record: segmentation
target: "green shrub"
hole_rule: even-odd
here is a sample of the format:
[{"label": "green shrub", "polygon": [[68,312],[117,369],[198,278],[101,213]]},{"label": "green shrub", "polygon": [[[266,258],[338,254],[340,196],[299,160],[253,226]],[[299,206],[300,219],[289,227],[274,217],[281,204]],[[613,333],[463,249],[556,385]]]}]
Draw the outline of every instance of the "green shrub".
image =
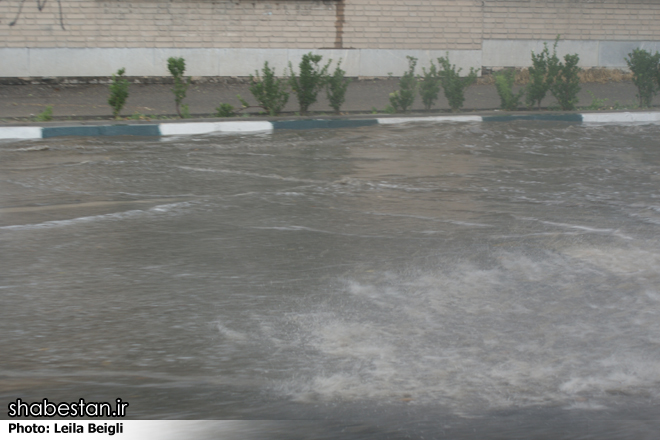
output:
[{"label": "green shrub", "polygon": [[412,106],[416,95],[417,83],[414,72],[417,61],[416,57],[407,56],[409,66],[408,71],[404,73],[399,82],[399,90],[394,92],[389,95],[389,100],[392,107],[397,111],[406,112],[408,108]]},{"label": "green shrub", "polygon": [[134,120],[149,120],[151,119],[147,116],[137,111],[135,111],[132,115],[127,118],[127,119]]},{"label": "green shrub", "polygon": [[591,104],[585,108],[588,110],[599,110],[607,108],[605,104],[605,102],[609,100],[606,98],[596,98],[594,93],[591,91],[587,91],[587,92],[590,96],[592,100]]},{"label": "green shrub", "polygon": [[182,58],[169,57],[168,60],[168,69],[174,78],[174,86],[172,90],[175,96],[175,101],[176,111],[180,118],[185,118],[181,111],[181,104],[186,95],[187,89],[191,82],[191,77],[184,78],[185,66],[185,60]]},{"label": "green shrub", "polygon": [[53,118],[53,105],[48,105],[50,106],[46,106],[45,110],[42,112],[35,116],[35,120],[39,122],[44,122],[51,121]]},{"label": "green shrub", "polygon": [[124,75],[125,71],[125,68],[120,68],[116,74],[112,74],[112,82],[109,87],[110,91],[110,96],[107,103],[112,107],[114,119],[118,119],[121,111],[125,104],[129,94],[129,81],[125,79]]},{"label": "green shrub", "polygon": [[516,73],[514,69],[508,69],[495,74],[495,83],[497,91],[501,101],[501,108],[508,111],[516,110],[520,104],[520,100],[525,91],[524,89],[519,90],[519,92],[514,94],[513,91],[513,87]]},{"label": "green shrub", "polygon": [[266,61],[262,70],[263,77],[259,77],[258,70],[255,78],[250,74],[250,80],[252,84],[250,87],[250,91],[253,95],[261,107],[272,116],[277,115],[287,103],[289,97],[289,93],[285,91],[286,85],[284,79],[275,79],[275,69],[270,69]]},{"label": "green shrub", "polygon": [[215,116],[218,117],[231,117],[235,116],[236,113],[234,108],[235,107],[230,104],[226,103],[220,103],[220,105],[215,109],[216,111]]},{"label": "green shrub", "polygon": [[470,73],[464,78],[460,78],[461,67],[456,71],[456,66],[450,64],[447,52],[447,57],[442,57],[438,58],[438,62],[442,69],[438,74],[440,78],[443,89],[452,111],[457,112],[462,106],[464,102],[464,94],[467,87],[476,81],[477,77],[477,73],[474,68],[470,68]]},{"label": "green shrub", "polygon": [[652,103],[653,98],[657,93],[660,88],[660,54],[656,51],[655,56],[648,51],[637,48],[628,54],[628,58],[625,59],[628,66],[633,74],[633,82],[637,88],[640,107],[650,107]]},{"label": "green shrub", "polygon": [[189,111],[189,106],[186,104],[182,104],[181,107],[181,118],[185,119],[190,118],[192,117]]},{"label": "green shrub", "polygon": [[248,102],[244,99],[242,98],[240,94],[235,95],[243,107],[243,109],[251,107]]},{"label": "green shrub", "polygon": [[438,98],[438,96],[440,89],[440,80],[436,66],[431,60],[431,65],[428,71],[424,68],[422,68],[423,74],[419,83],[419,92],[426,110],[430,110]]},{"label": "green shrub", "polygon": [[581,70],[577,65],[579,61],[579,57],[577,54],[569,55],[564,56],[565,63],[559,62],[557,69],[557,73],[550,88],[551,93],[557,100],[562,110],[574,110],[578,101],[577,95],[581,89],[579,85],[579,79],[578,75]]},{"label": "green shrub", "polygon": [[350,85],[351,80],[344,77],[345,73],[347,73],[340,68],[341,63],[341,59],[340,59],[334,72],[331,76],[328,77],[327,82],[326,95],[331,107],[333,108],[336,114],[340,114],[340,109],[345,100],[345,96],[349,83]]},{"label": "green shrub", "polygon": [[296,94],[298,101],[301,115],[305,115],[311,105],[316,102],[318,93],[326,83],[327,79],[327,73],[331,60],[323,67],[318,66],[323,56],[310,53],[304,54],[299,65],[299,76],[295,76],[291,62],[289,62],[290,75],[289,82],[291,88]]},{"label": "green shrub", "polygon": [[552,48],[554,53],[550,56],[547,43],[544,43],[544,50],[536,55],[532,50],[532,65],[529,69],[530,81],[527,86],[526,93],[526,102],[530,108],[536,103],[538,111],[540,109],[542,100],[544,99],[552,84],[557,73],[557,69],[559,64],[559,60],[556,54],[556,49],[559,39],[558,35]]}]

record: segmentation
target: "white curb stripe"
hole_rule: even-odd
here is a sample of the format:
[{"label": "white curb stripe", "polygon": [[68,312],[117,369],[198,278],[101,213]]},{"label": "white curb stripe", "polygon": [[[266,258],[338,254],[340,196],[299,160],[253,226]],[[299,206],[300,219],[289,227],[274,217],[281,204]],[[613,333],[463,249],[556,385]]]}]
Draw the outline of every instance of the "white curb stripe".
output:
[{"label": "white curb stripe", "polygon": [[0,127],[0,139],[38,139],[42,138],[42,127],[37,127],[27,126],[25,127]]},{"label": "white curb stripe", "polygon": [[226,133],[237,133],[260,132],[268,132],[273,131],[274,128],[272,123],[267,121],[243,121],[237,122],[229,121],[227,122],[223,122],[215,123],[219,126],[218,131]]},{"label": "white curb stripe", "polygon": [[272,131],[273,127],[272,123],[265,121],[238,121],[236,122],[231,121],[227,122],[193,123],[167,123],[158,125],[162,136],[175,135],[183,135],[206,134],[215,132],[232,133],[242,133],[257,132]]},{"label": "white curb stripe", "polygon": [[163,124],[159,124],[159,130],[162,136],[177,135],[190,135],[211,133],[218,130],[216,127],[216,123],[167,123]]},{"label": "white curb stripe", "polygon": [[622,112],[618,113],[594,113],[582,114],[583,122],[602,123],[619,123],[642,122],[660,122],[660,112],[637,112],[633,113],[629,112]]},{"label": "white curb stripe", "polygon": [[382,125],[403,123],[410,122],[482,122],[482,116],[438,116],[434,117],[420,117],[398,118],[377,118],[378,123]]}]

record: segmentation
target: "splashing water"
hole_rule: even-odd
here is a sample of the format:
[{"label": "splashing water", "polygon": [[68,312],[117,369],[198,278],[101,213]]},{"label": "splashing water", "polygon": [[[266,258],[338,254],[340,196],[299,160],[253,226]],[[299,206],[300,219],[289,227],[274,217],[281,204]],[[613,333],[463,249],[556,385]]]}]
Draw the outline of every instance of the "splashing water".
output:
[{"label": "splashing water", "polygon": [[595,126],[552,123],[462,124],[373,127],[331,131],[282,132],[252,136],[216,136],[129,141],[125,139],[65,139],[1,144],[0,236],[4,274],[0,288],[2,397],[58,400],[85,397],[111,401],[118,395],[131,403],[130,418],[163,418],[369,420],[346,431],[344,425],[302,428],[303,438],[323,431],[328,438],[390,438],[486,435],[514,425],[503,438],[569,435],[603,438],[648,438],[658,429],[657,412],[660,393],[660,126]]}]

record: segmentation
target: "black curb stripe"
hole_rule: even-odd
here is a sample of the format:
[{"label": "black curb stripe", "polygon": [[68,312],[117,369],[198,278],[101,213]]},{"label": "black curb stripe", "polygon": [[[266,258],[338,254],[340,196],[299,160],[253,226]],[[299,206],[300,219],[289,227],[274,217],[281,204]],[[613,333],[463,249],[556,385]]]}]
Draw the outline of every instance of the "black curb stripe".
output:
[{"label": "black curb stripe", "polygon": [[287,129],[298,130],[324,128],[338,128],[357,127],[377,125],[379,120],[375,119],[365,119],[345,120],[341,119],[323,120],[315,120],[274,121],[272,122],[273,128],[277,130],[280,129]]},{"label": "black curb stripe", "polygon": [[491,116],[482,116],[483,122],[506,122],[518,120],[529,120],[548,121],[571,122],[582,122],[583,120],[582,114],[562,114],[560,115],[513,115]]},{"label": "black curb stripe", "polygon": [[87,136],[91,137],[100,136],[123,136],[127,135],[136,136],[160,136],[161,134],[158,125],[141,125],[118,125],[96,126],[51,127],[44,127],[42,131],[42,137],[45,138],[61,136]]}]

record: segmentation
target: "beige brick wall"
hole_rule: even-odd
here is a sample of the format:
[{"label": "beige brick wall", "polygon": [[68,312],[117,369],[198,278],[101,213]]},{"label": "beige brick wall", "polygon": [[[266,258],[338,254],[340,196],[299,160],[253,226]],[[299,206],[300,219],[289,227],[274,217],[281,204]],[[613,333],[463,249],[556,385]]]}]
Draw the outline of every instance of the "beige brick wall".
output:
[{"label": "beige brick wall", "polygon": [[343,39],[344,47],[360,49],[435,49],[439,50],[464,49],[481,49],[482,20],[481,1],[473,0],[346,0],[345,12],[346,20]]},{"label": "beige brick wall", "polygon": [[559,33],[564,40],[607,40],[611,41],[628,40],[660,40],[660,1],[652,0],[485,0],[483,11],[483,39],[554,39]]},{"label": "beige brick wall", "polygon": [[[35,0],[26,0],[16,25],[8,25],[16,16],[21,0],[0,0],[0,48],[40,48],[57,47],[80,48],[289,48],[304,49],[333,48],[337,39],[337,0],[331,0],[141,0],[96,1],[92,0],[61,0],[63,21],[66,29],[61,29],[57,0],[48,1],[42,11],[38,11]],[[552,39],[558,34],[569,40],[660,40],[660,0],[524,0],[344,0],[344,19],[341,40],[344,48],[381,49],[480,50],[483,39]]]},{"label": "beige brick wall", "polygon": [[117,1],[61,0],[65,30],[61,29],[57,0],[49,0],[42,11],[38,11],[35,1],[26,1],[16,24],[9,27],[18,10],[19,0],[0,1],[0,47],[130,47],[229,48],[315,48],[332,46],[335,39],[335,2],[315,0],[254,1],[193,1],[187,0],[155,1]]}]

